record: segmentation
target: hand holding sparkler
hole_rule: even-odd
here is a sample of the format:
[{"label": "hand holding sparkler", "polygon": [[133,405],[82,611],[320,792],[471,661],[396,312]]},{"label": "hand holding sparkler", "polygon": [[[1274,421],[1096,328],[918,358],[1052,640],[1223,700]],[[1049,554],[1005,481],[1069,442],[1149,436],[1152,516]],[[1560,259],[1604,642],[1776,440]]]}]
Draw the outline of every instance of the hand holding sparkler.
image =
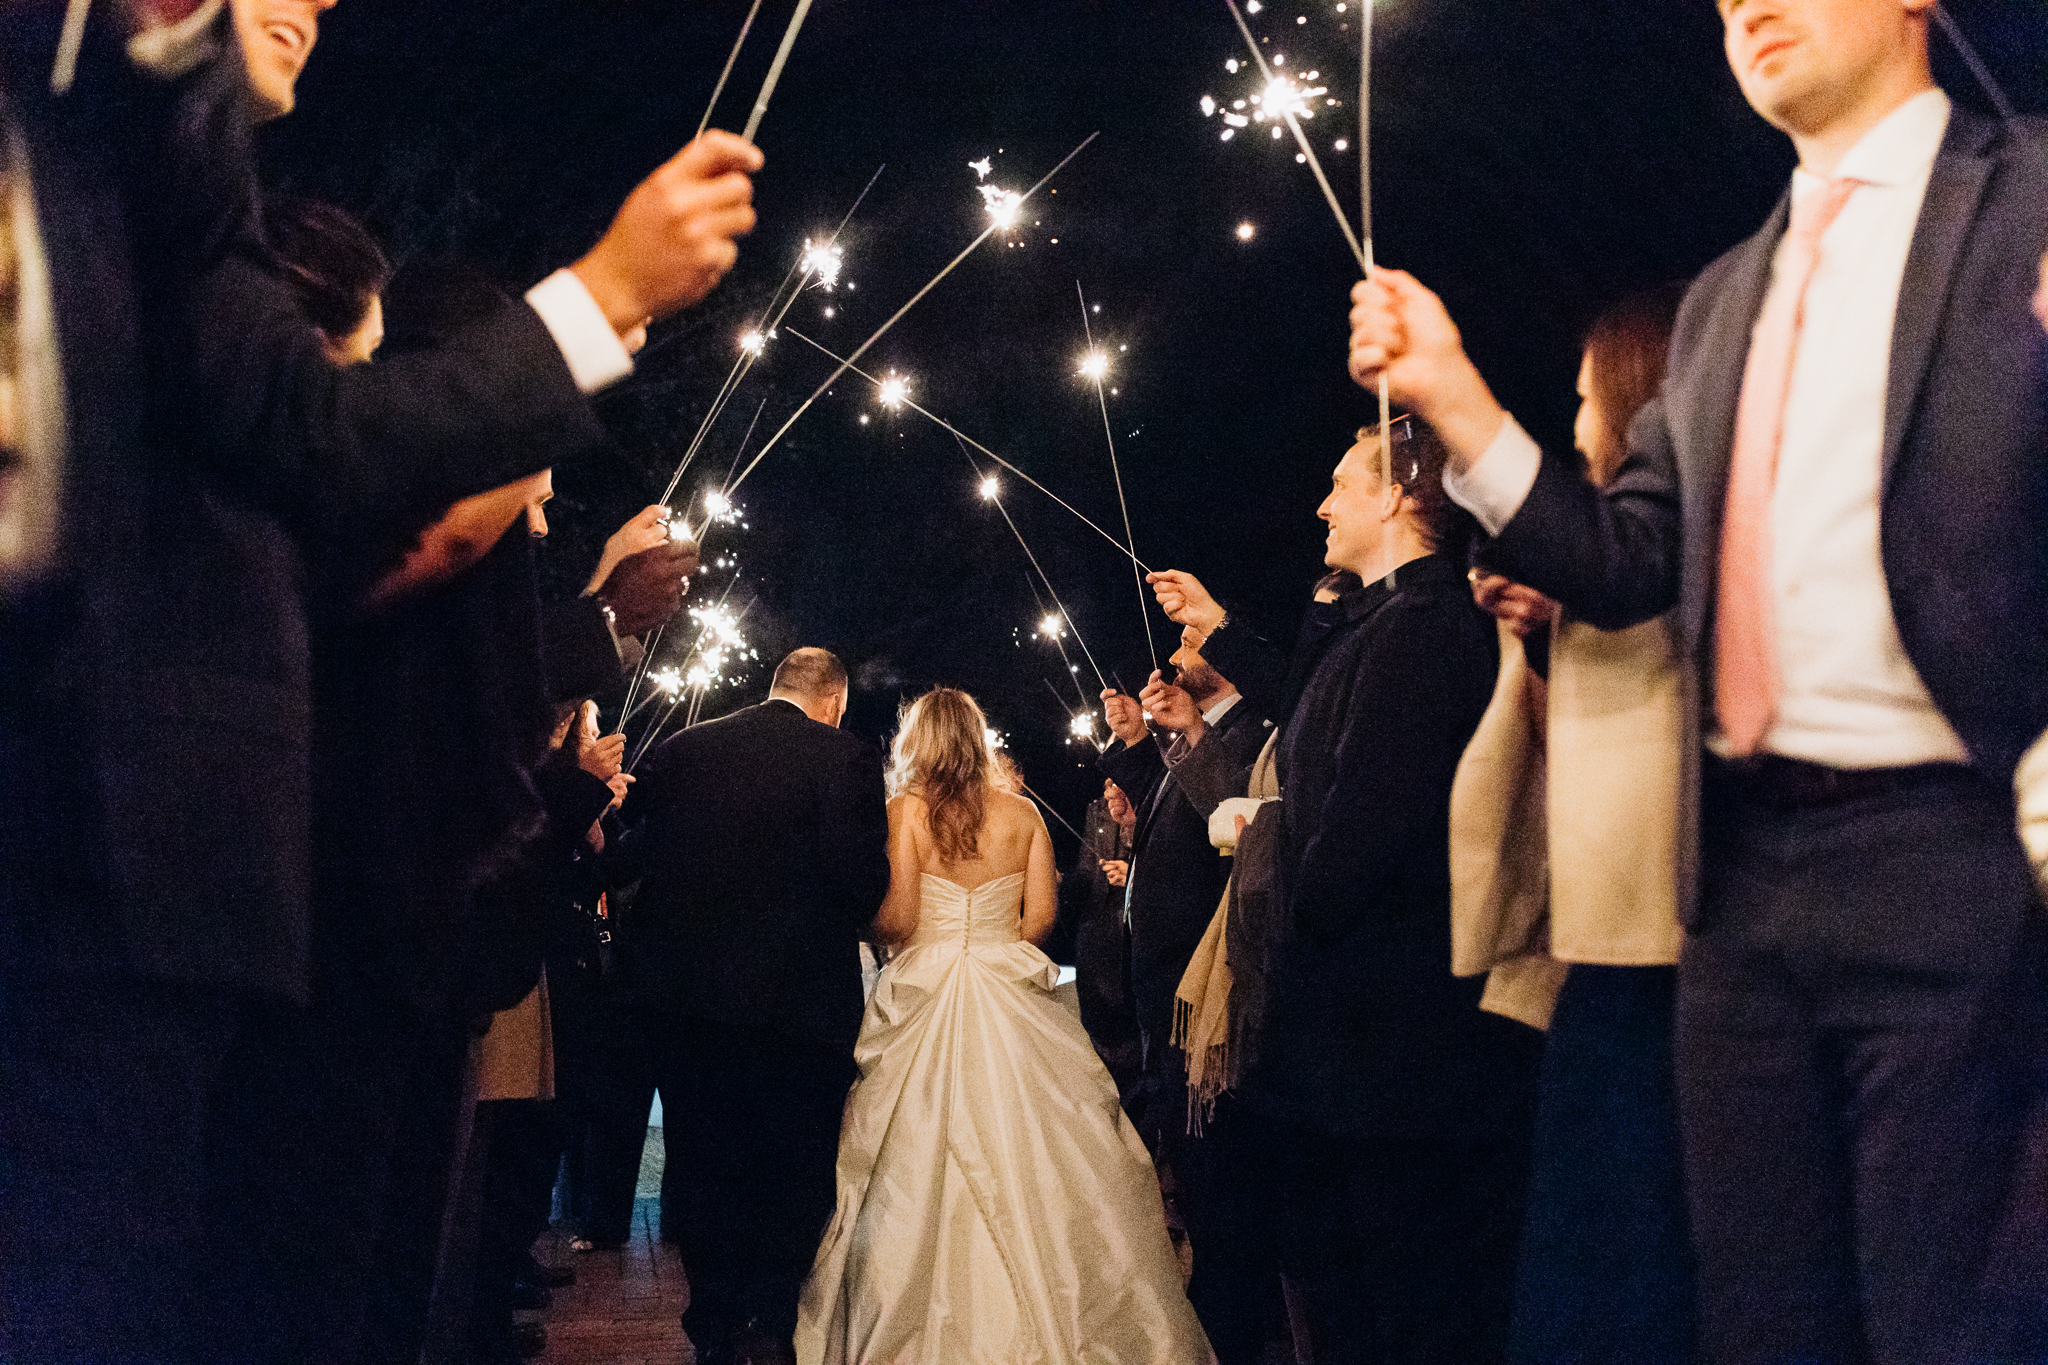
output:
[{"label": "hand holding sparkler", "polygon": [[579,768],[608,783],[613,778],[622,774],[625,740],[624,734],[613,734],[589,740],[576,754]]},{"label": "hand holding sparkler", "polygon": [[625,558],[659,547],[670,539],[666,508],[657,503],[644,508],[608,538],[598,565],[585,589],[585,593],[597,593],[604,585],[615,567]]},{"label": "hand holding sparkler", "polygon": [[1136,822],[1136,813],[1127,796],[1113,780],[1105,780],[1104,791],[1105,805],[1110,816],[1118,825],[1126,842],[1133,836]]},{"label": "hand holding sparkler", "polygon": [[1104,689],[1101,693],[1105,719],[1112,733],[1127,746],[1135,746],[1143,742],[1149,734],[1143,710],[1137,700],[1115,689]]},{"label": "hand holding sparkler", "polygon": [[1452,467],[1461,473],[1490,446],[1507,415],[1463,349],[1461,336],[1440,299],[1406,272],[1384,268],[1352,288],[1349,372],[1359,385],[1373,390],[1384,375],[1394,396],[1432,426],[1448,448]]},{"label": "hand holding sparkler", "polygon": [[613,613],[615,630],[621,635],[640,636],[674,616],[687,590],[689,576],[696,572],[699,561],[698,547],[694,541],[671,539],[665,535],[656,546],[622,558],[596,595]]},{"label": "hand holding sparkler", "polygon": [[1152,585],[1155,597],[1166,615],[1178,624],[1193,627],[1205,637],[1222,622],[1226,612],[1196,577],[1184,571],[1171,570],[1147,574],[1146,581]]},{"label": "hand holding sparkler", "polygon": [[709,293],[737,261],[736,238],[750,233],[755,224],[750,175],[762,169],[760,150],[730,133],[714,129],[695,139],[645,179],[628,196],[601,240],[572,268],[617,332],[623,335],[648,318],[659,318],[696,302]]},{"label": "hand holding sparkler", "polygon": [[1184,689],[1165,681],[1162,672],[1155,670],[1139,695],[1138,702],[1155,722],[1167,730],[1178,732],[1189,745],[1198,742],[1205,729],[1200,709]]},{"label": "hand holding sparkler", "polygon": [[1109,885],[1116,888],[1123,888],[1128,884],[1129,866],[1128,860],[1101,860],[1100,866]]}]

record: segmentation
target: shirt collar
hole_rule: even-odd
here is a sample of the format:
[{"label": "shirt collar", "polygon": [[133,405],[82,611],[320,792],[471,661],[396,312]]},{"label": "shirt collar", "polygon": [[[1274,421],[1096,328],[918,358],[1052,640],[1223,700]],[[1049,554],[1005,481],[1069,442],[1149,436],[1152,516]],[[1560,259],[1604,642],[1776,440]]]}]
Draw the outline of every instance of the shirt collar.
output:
[{"label": "shirt collar", "polygon": [[1213,704],[1202,712],[1202,719],[1205,725],[1212,726],[1241,699],[1240,694],[1233,690],[1224,698]]},{"label": "shirt collar", "polygon": [[[1929,176],[1947,128],[1952,104],[1940,88],[1930,88],[1902,103],[1870,130],[1848,151],[1837,168],[1837,175],[1875,186],[1893,186],[1923,183]],[[1823,187],[1826,180],[1802,167],[1794,171],[1792,192],[1796,200]]]}]

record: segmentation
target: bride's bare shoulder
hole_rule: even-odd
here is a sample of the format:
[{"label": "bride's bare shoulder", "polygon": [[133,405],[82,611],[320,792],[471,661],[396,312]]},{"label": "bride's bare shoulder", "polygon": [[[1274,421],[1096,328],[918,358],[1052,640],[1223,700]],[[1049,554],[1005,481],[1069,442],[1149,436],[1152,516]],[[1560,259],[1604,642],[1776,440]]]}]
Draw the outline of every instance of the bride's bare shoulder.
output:
[{"label": "bride's bare shoulder", "polygon": [[1035,804],[1028,798],[1013,793],[997,791],[992,793],[988,808],[991,817],[1013,825],[1027,828],[1042,823]]}]

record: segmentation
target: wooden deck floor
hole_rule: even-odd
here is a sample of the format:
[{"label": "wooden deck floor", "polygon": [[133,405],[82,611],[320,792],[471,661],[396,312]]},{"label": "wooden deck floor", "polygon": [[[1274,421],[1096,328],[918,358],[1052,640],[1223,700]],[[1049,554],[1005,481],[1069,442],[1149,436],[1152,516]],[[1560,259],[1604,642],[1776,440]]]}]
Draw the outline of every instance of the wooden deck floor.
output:
[{"label": "wooden deck floor", "polygon": [[535,1245],[535,1255],[546,1264],[572,1268],[577,1274],[576,1284],[553,1292],[550,1307],[537,1317],[547,1326],[547,1349],[536,1359],[537,1365],[694,1365],[695,1356],[678,1322],[688,1297],[687,1284],[674,1249],[661,1244],[657,1238],[658,1201],[645,1197],[637,1199],[631,1236],[623,1249],[571,1253],[565,1233],[550,1231]]}]

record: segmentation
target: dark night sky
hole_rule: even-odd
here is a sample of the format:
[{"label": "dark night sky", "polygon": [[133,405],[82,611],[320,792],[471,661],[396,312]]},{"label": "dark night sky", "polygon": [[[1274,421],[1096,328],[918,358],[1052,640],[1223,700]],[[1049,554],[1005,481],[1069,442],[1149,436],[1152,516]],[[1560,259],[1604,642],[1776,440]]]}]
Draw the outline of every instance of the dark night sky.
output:
[{"label": "dark night sky", "polygon": [[[1243,48],[1221,0],[1025,4],[980,0],[817,0],[761,131],[760,225],[729,280],[695,311],[657,327],[636,377],[601,400],[614,442],[576,467],[559,469],[550,560],[563,580],[581,576],[608,530],[657,495],[733,361],[734,345],[809,235],[829,233],[879,164],[887,167],[841,239],[853,290],[804,294],[787,320],[845,354],[986,225],[968,161],[995,154],[995,181],[1022,190],[1092,131],[1101,135],[1027,209],[1013,247],[991,238],[871,351],[863,367],[910,375],[914,397],[1115,529],[1117,500],[1093,389],[1073,374],[1083,344],[1075,281],[1102,310],[1090,319],[1116,363],[1110,407],[1140,556],[1200,573],[1224,600],[1287,632],[1321,561],[1320,501],[1333,463],[1373,407],[1342,371],[1349,254],[1308,172],[1257,127],[1224,144],[1196,101],[1247,94],[1252,80],[1222,67]],[[1382,0],[1376,12],[1374,170],[1378,255],[1442,291],[1502,400],[1544,441],[1568,441],[1579,334],[1595,312],[1630,289],[1688,276],[1755,227],[1783,187],[1790,147],[1744,106],[1721,57],[1718,20],[1708,0]],[[601,0],[347,0],[324,18],[296,113],[269,133],[268,171],[279,184],[359,212],[403,264],[461,258],[520,289],[588,248],[627,189],[692,133],[746,6]],[[1030,633],[1037,616],[1023,554],[976,488],[954,440],[916,414],[886,415],[850,375],[800,421],[739,492],[748,528],[713,532],[708,557],[736,551],[751,640],[769,662],[797,643],[833,646],[856,673],[852,727],[881,737],[900,698],[944,681],[976,693],[1038,787],[1072,820],[1098,785],[1050,692],[1064,665]],[[1104,667],[1135,687],[1149,669],[1128,562],[1048,501],[1006,477],[1006,503]],[[1253,28],[1344,102],[1308,126],[1341,197],[1357,203],[1356,39],[1330,1],[1270,1]],[[823,357],[786,336],[754,367],[685,483],[699,489],[729,466],[750,416],[765,399],[756,445],[831,371]],[[2048,110],[2048,7],[2039,0],[1956,0],[1950,6],[2022,108]],[[739,127],[793,5],[769,0],[714,121]],[[1937,72],[1960,98],[1979,99],[1944,47]],[[766,668],[711,710],[759,699]],[[1153,612],[1162,656],[1176,629]]]}]

